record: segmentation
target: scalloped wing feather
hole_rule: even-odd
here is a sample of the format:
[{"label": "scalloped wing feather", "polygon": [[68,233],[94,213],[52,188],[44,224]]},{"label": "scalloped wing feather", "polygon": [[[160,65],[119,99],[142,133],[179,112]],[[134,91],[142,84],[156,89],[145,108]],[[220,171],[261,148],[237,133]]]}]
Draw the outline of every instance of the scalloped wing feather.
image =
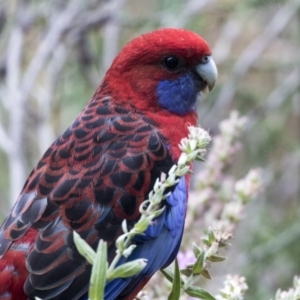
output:
[{"label": "scalloped wing feather", "polygon": [[[29,177],[20,196],[11,213],[2,226],[0,233],[0,255],[4,258],[14,251],[22,253],[29,274],[24,287],[27,295],[31,297],[36,296],[45,299],[64,299],[68,293],[68,299],[77,299],[86,292],[91,268],[77,252],[72,236],[72,230],[75,230],[95,249],[101,237],[109,243],[109,259],[113,258],[115,251],[114,241],[121,232],[121,221],[127,219],[130,227],[139,218],[139,205],[144,201],[155,182],[162,172],[167,173],[173,162],[167,147],[167,140],[161,135],[154,122],[143,115],[131,112],[111,104],[108,98],[92,100],[69,128],[51,145]],[[36,235],[34,244],[26,250],[14,247],[20,242],[27,243],[27,232],[32,229]],[[17,272],[27,274],[25,267],[19,266]],[[160,236],[168,226],[164,225],[156,234]],[[154,241],[150,243],[145,253],[148,255]],[[165,260],[157,263],[157,267],[161,267]],[[175,229],[168,228],[169,233]]]}]

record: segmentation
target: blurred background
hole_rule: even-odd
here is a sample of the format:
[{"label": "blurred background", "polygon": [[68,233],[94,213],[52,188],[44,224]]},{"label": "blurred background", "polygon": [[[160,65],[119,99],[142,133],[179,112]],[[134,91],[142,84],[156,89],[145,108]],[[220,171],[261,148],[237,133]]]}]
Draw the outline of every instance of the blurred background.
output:
[{"label": "blurred background", "polygon": [[[223,279],[224,275],[238,273],[246,277],[249,287],[246,299],[272,299],[278,287],[285,289],[291,285],[293,276],[300,273],[300,230],[299,211],[300,189],[300,0],[246,0],[242,1],[226,0],[75,0],[0,0],[0,220],[2,221],[17,197],[29,173],[43,153],[56,137],[60,135],[82,109],[92,95],[115,56],[123,45],[140,34],[162,27],[178,27],[193,30],[205,38],[211,46],[219,72],[219,80],[213,91],[205,96],[199,108],[200,124],[214,136],[218,131],[219,122],[229,116],[231,110],[237,110],[249,120],[240,140],[240,150],[235,152],[228,172],[238,177],[244,176],[250,168],[261,167],[263,174],[264,192],[247,207],[244,218],[235,231],[227,260],[211,272],[213,277]],[[188,229],[184,235],[190,236]],[[210,291],[215,292],[212,285]]]}]

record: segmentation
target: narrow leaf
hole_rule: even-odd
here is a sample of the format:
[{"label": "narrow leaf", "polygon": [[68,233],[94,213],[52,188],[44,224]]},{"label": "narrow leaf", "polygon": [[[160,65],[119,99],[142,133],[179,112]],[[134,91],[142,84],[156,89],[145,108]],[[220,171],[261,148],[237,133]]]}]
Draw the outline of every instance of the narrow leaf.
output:
[{"label": "narrow leaf", "polygon": [[142,218],[144,219],[140,219],[134,226],[134,227],[138,232],[143,233],[147,228],[151,222],[151,220],[146,218]]},{"label": "narrow leaf", "polygon": [[197,156],[195,160],[197,160],[195,161],[205,162],[205,159],[201,156]]},{"label": "narrow leaf", "polygon": [[193,274],[196,275],[200,275],[202,273],[204,266],[204,261],[205,253],[203,250],[202,253],[198,256],[196,261],[193,266]]},{"label": "narrow leaf", "polygon": [[152,212],[153,216],[152,219],[156,218],[157,217],[162,214],[162,213],[165,209],[165,207],[164,205],[161,209],[157,209],[157,210]]},{"label": "narrow leaf", "polygon": [[226,260],[226,257],[217,255],[213,255],[209,257],[208,256],[208,260],[210,260],[212,262],[220,262]]},{"label": "narrow leaf", "polygon": [[210,243],[210,244],[214,242],[215,242],[216,238],[215,237],[214,231],[213,233],[212,229],[209,229],[208,232],[208,239]]},{"label": "narrow leaf", "polygon": [[78,233],[74,231],[73,234],[74,242],[79,253],[91,264],[93,264],[95,260],[96,256],[96,254],[95,252],[87,242],[83,239],[82,239]]},{"label": "narrow leaf", "polygon": [[211,244],[209,240],[205,238],[201,238],[201,240],[206,246],[210,246],[210,244]]},{"label": "narrow leaf", "polygon": [[137,246],[133,244],[129,246],[128,245],[127,249],[124,250],[122,254],[123,254],[124,257],[128,258],[136,247]]},{"label": "narrow leaf", "polygon": [[92,272],[90,280],[89,297],[90,300],[102,300],[104,296],[104,290],[106,282],[107,262],[107,247],[106,243],[102,240],[100,240],[97,250],[96,257],[94,264],[92,268]]},{"label": "narrow leaf", "polygon": [[206,290],[196,286],[189,286],[185,291],[189,296],[200,299],[207,300],[216,300],[215,297],[214,297],[207,291]]},{"label": "narrow leaf", "polygon": [[166,279],[172,283],[173,282],[174,274],[171,270],[167,269],[162,269],[160,270],[162,274],[163,274]]},{"label": "narrow leaf", "polygon": [[175,259],[174,270],[174,277],[173,281],[172,290],[168,298],[168,300],[179,300],[180,295],[181,291],[181,279],[179,267],[177,259]]},{"label": "narrow leaf", "polygon": [[186,269],[182,269],[180,270],[181,274],[186,275],[184,276],[188,277],[193,274],[192,269],[190,268],[184,268]]},{"label": "narrow leaf", "polygon": [[[169,282],[173,283],[174,276],[174,272],[168,269],[161,269],[160,271]],[[183,286],[185,283],[183,279],[181,277],[181,285]],[[185,273],[181,272],[187,269],[183,269],[179,271],[183,274]],[[191,272],[190,270],[190,274],[192,274]]]},{"label": "narrow leaf", "polygon": [[212,277],[208,271],[209,270],[204,269],[201,274],[203,274],[201,275],[207,279],[211,280],[212,278]]},{"label": "narrow leaf", "polygon": [[119,266],[112,271],[107,274],[107,279],[110,280],[117,278],[127,278],[135,275],[139,273],[144,269],[147,264],[147,260],[145,259],[136,259],[136,260],[124,263]]},{"label": "narrow leaf", "polygon": [[200,247],[193,242],[192,247],[193,247],[193,251],[196,258],[199,256],[202,251]]},{"label": "narrow leaf", "polygon": [[224,242],[219,242],[219,247],[227,247],[231,245],[230,243]]}]

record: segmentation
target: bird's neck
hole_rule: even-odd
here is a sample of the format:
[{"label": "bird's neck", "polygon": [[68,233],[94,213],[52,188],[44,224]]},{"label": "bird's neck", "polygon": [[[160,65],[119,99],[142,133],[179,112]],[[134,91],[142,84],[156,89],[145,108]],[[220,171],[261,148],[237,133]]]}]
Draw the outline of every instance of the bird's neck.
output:
[{"label": "bird's neck", "polygon": [[162,134],[169,142],[170,151],[173,159],[177,161],[181,153],[178,145],[179,145],[182,139],[188,136],[188,126],[196,126],[198,121],[197,114],[194,112],[187,114],[183,117],[169,112],[165,110],[161,110],[160,112],[148,112],[147,115],[149,117],[157,123],[160,130]]}]

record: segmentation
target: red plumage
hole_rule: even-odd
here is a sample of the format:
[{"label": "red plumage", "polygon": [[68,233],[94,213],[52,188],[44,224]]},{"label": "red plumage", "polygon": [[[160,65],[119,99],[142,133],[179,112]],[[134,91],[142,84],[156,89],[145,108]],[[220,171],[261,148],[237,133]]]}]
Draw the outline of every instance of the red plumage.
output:
[{"label": "red plumage", "polygon": [[[0,300],[21,300],[37,296],[44,299],[78,299],[87,292],[91,266],[79,255],[73,242],[72,233],[74,229],[95,249],[100,239],[108,241],[109,261],[115,254],[115,239],[121,234],[121,221],[126,218],[130,227],[139,219],[139,206],[145,200],[155,181],[162,172],[166,173],[177,160],[180,154],[178,146],[181,139],[187,135],[187,126],[197,124],[197,115],[195,107],[197,94],[207,87],[212,88],[216,75],[208,72],[206,67],[207,63],[202,59],[210,56],[210,50],[207,44],[201,37],[189,31],[176,29],[163,29],[138,37],[124,47],[113,63],[92,99],[71,125],[49,148],[29,176],[13,209],[1,227],[0,236]],[[115,294],[109,294],[113,289],[107,288],[107,299],[132,299],[149,279],[155,270],[148,269],[145,274],[127,283]],[[180,215],[180,228],[174,241],[169,233],[172,229],[165,229],[164,233],[172,246],[171,254],[161,261],[152,261],[158,265],[156,269],[166,265],[173,259],[179,247],[185,216]],[[145,255],[150,257],[155,250],[149,242],[149,249],[145,248]],[[181,188],[184,203],[186,203],[186,181]],[[173,60],[173,66],[167,61],[171,56]],[[174,70],[174,61],[179,63]]]}]

